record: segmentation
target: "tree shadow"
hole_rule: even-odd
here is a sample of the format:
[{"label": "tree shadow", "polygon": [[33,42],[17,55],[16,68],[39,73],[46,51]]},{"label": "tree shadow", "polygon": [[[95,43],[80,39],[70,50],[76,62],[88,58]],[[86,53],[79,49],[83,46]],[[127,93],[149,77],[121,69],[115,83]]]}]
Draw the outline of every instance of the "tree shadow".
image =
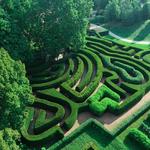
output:
[{"label": "tree shadow", "polygon": [[122,24],[119,26],[111,29],[111,31],[119,36],[121,36],[123,38],[128,38],[133,34],[140,28],[143,23],[144,22],[140,22],[140,23],[133,25],[128,26],[123,24]]},{"label": "tree shadow", "polygon": [[133,39],[136,41],[141,41],[145,39],[150,33],[150,21],[146,24],[145,28],[143,28],[139,34]]}]

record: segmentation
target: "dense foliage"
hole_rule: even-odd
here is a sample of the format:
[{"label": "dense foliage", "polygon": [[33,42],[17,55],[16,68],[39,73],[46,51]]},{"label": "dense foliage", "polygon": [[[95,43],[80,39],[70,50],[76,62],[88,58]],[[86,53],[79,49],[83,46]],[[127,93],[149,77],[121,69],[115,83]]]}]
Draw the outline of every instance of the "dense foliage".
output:
[{"label": "dense foliage", "polygon": [[149,18],[150,10],[149,2],[138,0],[102,0],[95,0],[95,10],[97,11],[97,15],[95,19],[96,19],[95,21],[100,23],[101,22],[108,22],[112,21],[121,22],[124,24],[129,25],[133,24],[136,22],[144,20]]},{"label": "dense foliage", "polygon": [[24,20],[25,20],[26,15],[27,11],[31,5],[31,1],[33,0],[4,0],[0,1],[0,46],[6,49],[13,58],[18,59],[20,59],[27,62],[27,61],[31,60],[32,56],[32,52],[33,48],[31,48],[31,42],[26,35],[25,24]]},{"label": "dense foliage", "polygon": [[17,142],[20,138],[20,135],[17,130],[13,130],[9,128],[5,128],[5,129],[0,131],[0,149],[3,150],[21,150],[19,144],[18,146]]},{"label": "dense foliage", "polygon": [[6,127],[10,127],[14,129],[18,129],[21,127],[26,113],[25,114],[25,109],[26,105],[31,104],[32,104],[33,100],[35,99],[33,98],[31,89],[29,86],[29,82],[25,75],[26,74],[24,65],[20,62],[15,61],[11,59],[7,52],[3,49],[0,49],[0,115],[0,122],[2,122],[0,125],[0,129],[2,129]]},{"label": "dense foliage", "polygon": [[25,62],[29,62],[33,59],[33,55],[38,51],[43,55],[48,54],[52,56],[57,56],[62,49],[66,49],[72,46],[74,50],[79,50],[84,45],[85,41],[86,32],[88,24],[88,19],[92,5],[92,0],[77,0],[79,1],[71,0],[54,0],[56,1],[50,0],[2,0],[0,3],[0,46],[4,47],[8,51],[9,51],[13,58],[21,59]]}]

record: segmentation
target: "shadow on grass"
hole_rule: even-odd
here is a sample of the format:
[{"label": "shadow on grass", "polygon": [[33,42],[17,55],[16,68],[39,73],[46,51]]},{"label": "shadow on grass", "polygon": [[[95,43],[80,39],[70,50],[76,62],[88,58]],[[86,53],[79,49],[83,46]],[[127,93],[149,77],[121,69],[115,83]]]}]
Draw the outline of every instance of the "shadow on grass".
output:
[{"label": "shadow on grass", "polygon": [[146,28],[143,28],[140,32],[134,39],[136,41],[141,41],[145,39],[150,33],[150,20],[145,27]]},{"label": "shadow on grass", "polygon": [[111,29],[111,30],[114,34],[118,34],[117,35],[122,37],[123,38],[128,38],[138,30],[136,29],[138,29],[142,26],[143,22],[141,22],[139,23],[134,25],[128,26],[126,24],[126,26],[122,24],[116,27]]}]

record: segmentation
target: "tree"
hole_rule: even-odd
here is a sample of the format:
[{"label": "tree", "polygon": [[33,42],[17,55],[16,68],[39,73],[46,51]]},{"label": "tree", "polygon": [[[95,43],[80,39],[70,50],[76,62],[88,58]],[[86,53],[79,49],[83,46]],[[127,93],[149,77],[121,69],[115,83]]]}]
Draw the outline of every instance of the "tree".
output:
[{"label": "tree", "polygon": [[142,10],[141,0],[133,0],[132,2],[133,8],[134,18],[136,22],[142,20],[142,14],[141,16]]},{"label": "tree", "polygon": [[129,0],[121,0],[120,3],[120,10],[121,8],[120,18],[122,22],[128,25],[131,24],[133,24],[135,20],[134,16],[134,12],[132,2]]},{"label": "tree", "polygon": [[143,17],[146,19],[150,19],[150,2],[146,2],[143,7]]},{"label": "tree", "polygon": [[44,55],[48,53],[49,54],[54,57],[58,55],[62,49],[66,49],[70,47],[74,50],[78,50],[84,46],[85,42],[86,33],[88,25],[88,20],[92,6],[92,1],[90,0],[33,0],[33,4],[31,8],[33,8],[29,11],[28,16],[26,22],[27,26],[27,30],[26,33],[29,33],[28,36],[33,42],[35,46],[39,48]]},{"label": "tree", "polygon": [[0,131],[0,150],[21,150],[21,149],[17,142],[20,138],[20,135],[17,130],[13,130],[10,128],[6,128]]},{"label": "tree", "polygon": [[0,120],[1,124],[0,125],[0,129],[2,129],[6,127],[20,130],[18,129],[22,126],[25,116],[26,116],[25,107],[28,105],[33,103],[34,99],[33,95],[32,97],[32,92],[30,86],[29,87],[29,82],[25,75],[26,75],[25,68],[25,67],[20,61],[16,61],[12,60],[8,54],[5,50],[1,48],[0,51],[0,115]]},{"label": "tree", "polygon": [[111,0],[113,1],[109,1],[109,2],[105,9],[104,16],[107,21],[117,21],[120,15],[120,11],[119,2],[118,0]]},{"label": "tree", "polygon": [[99,9],[105,9],[106,5],[108,4],[109,0],[94,0],[94,3],[95,9],[99,11]]},{"label": "tree", "polygon": [[6,49],[9,53],[14,59],[20,59],[25,62],[28,62],[33,56],[33,50],[31,46],[31,41],[27,38],[25,30],[25,25],[24,21],[26,16],[26,14],[31,5],[32,0],[1,0],[0,3],[0,46]]}]

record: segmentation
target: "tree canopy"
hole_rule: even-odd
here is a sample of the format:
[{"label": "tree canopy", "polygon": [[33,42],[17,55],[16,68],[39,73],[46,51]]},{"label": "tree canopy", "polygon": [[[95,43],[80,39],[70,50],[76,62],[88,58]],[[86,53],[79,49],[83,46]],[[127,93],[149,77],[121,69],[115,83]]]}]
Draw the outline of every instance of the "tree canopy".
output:
[{"label": "tree canopy", "polygon": [[6,128],[0,131],[0,149],[3,150],[21,150],[20,146],[17,144],[17,140],[21,139],[20,138],[20,135],[17,130],[13,130],[10,128]]},{"label": "tree canopy", "polygon": [[15,129],[19,129],[22,125],[26,114],[25,111],[25,107],[28,105],[33,103],[34,97],[32,96],[32,92],[30,86],[29,87],[29,82],[25,75],[26,75],[25,66],[19,61],[15,61],[11,59],[9,55],[5,50],[1,48],[0,51],[0,115],[0,122],[2,122],[0,125],[0,129],[2,129],[6,127],[9,127]]},{"label": "tree canopy", "polygon": [[23,60],[24,62],[28,62],[33,59],[33,56],[37,51],[43,54],[49,54],[52,56],[57,56],[61,50],[70,47],[74,50],[79,50],[84,45],[85,41],[86,32],[88,24],[88,18],[90,14],[90,11],[92,7],[92,0],[77,0],[79,1],[73,0],[35,0],[2,0],[0,3],[0,46],[5,48],[9,52],[13,58]]}]

